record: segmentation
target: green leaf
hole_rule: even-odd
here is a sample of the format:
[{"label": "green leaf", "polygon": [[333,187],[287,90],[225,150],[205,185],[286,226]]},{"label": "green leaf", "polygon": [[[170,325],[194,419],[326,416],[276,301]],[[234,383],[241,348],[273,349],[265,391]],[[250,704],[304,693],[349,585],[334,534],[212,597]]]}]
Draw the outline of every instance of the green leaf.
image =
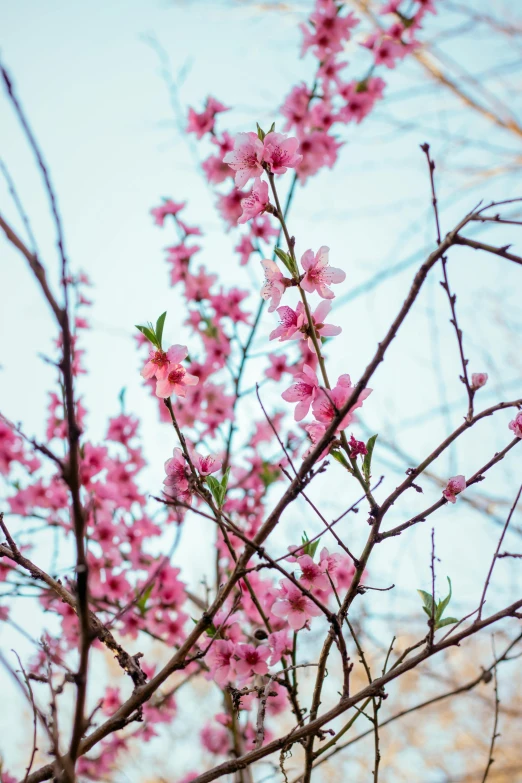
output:
[{"label": "green leaf", "polygon": [[449,577],[447,578],[449,585],[449,594],[443,599],[438,602],[437,607],[436,617],[437,621],[443,616],[444,611],[448,605],[451,599],[452,595],[452,590],[451,581]]},{"label": "green leaf", "polygon": [[227,490],[230,472],[230,467],[228,467],[223,476],[221,480],[221,485],[225,494]]},{"label": "green leaf", "polygon": [[344,456],[340,451],[336,450],[332,450],[330,453],[332,457],[351,472],[353,472],[351,467]]},{"label": "green leaf", "polygon": [[152,582],[146,589],[139,598],[136,603],[138,609],[143,617],[146,613],[146,606],[148,599],[150,596],[154,585]]},{"label": "green leaf", "polygon": [[264,460],[262,464],[262,469],[259,475],[266,489],[272,484],[278,480],[280,473],[279,469],[275,467],[270,463]]},{"label": "green leaf", "polygon": [[421,598],[423,602],[423,607],[430,617],[433,609],[433,599],[431,594],[423,590],[418,589],[417,591]]},{"label": "green leaf", "polygon": [[167,312],[162,313],[157,320],[155,332],[156,336],[157,343],[161,351],[162,349],[162,338],[165,320],[166,318]]},{"label": "green leaf", "polygon": [[368,483],[371,476],[371,464],[373,452],[375,444],[378,434],[370,437],[366,445],[367,453],[364,458],[363,463],[363,472],[366,482]]},{"label": "green leaf", "polygon": [[264,141],[265,135],[266,135],[257,122],[256,121],[257,132],[258,138],[262,141]]},{"label": "green leaf", "polygon": [[269,130],[269,133],[271,133],[275,131],[275,122],[273,122]]},{"label": "green leaf", "polygon": [[285,266],[289,272],[292,272],[293,263],[291,258],[285,251],[278,247],[274,247],[274,251],[276,255],[282,262]]},{"label": "green leaf", "polygon": [[156,337],[151,327],[140,325],[134,325],[154,346],[158,347]]},{"label": "green leaf", "polygon": [[313,559],[320,543],[320,539],[315,540],[317,541],[310,542],[308,537],[306,531],[303,531],[303,535],[301,541],[302,545],[300,548],[300,550],[303,554],[308,555]]},{"label": "green leaf", "polygon": [[209,488],[218,507],[218,509],[222,507],[225,494],[225,491],[221,484],[217,479],[212,476],[207,476],[206,481]]},{"label": "green leaf", "polygon": [[448,625],[457,623],[458,621],[456,618],[452,617],[448,617],[442,620],[441,620],[436,624],[435,629],[438,629],[444,627]]}]

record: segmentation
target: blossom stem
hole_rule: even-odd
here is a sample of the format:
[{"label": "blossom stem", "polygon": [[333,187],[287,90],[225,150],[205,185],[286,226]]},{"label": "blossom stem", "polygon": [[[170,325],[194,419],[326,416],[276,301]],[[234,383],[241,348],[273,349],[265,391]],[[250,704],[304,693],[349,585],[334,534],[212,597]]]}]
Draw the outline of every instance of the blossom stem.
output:
[{"label": "blossom stem", "polygon": [[[289,232],[285,217],[282,211],[273,173],[267,172],[276,207],[276,215],[281,225],[293,264],[293,275],[304,307],[308,325],[308,330],[316,353],[324,384],[327,390],[331,390],[331,386],[326,368],[325,360],[321,350],[321,346],[316,331],[312,315],[306,294],[300,283],[294,247],[294,241]],[[356,477],[368,500],[373,514],[378,511],[378,505],[373,496],[357,465],[354,465],[354,470],[349,472]],[[349,457],[350,451],[348,441],[344,429],[340,435],[342,446]]]}]

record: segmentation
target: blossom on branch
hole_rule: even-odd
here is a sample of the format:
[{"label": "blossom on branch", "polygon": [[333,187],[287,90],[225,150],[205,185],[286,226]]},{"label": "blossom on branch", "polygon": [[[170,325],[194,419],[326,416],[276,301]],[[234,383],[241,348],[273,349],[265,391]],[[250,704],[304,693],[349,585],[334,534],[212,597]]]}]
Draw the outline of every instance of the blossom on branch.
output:
[{"label": "blossom on branch", "polygon": [[466,489],[466,478],[462,475],[457,475],[457,476],[450,478],[445,489],[444,489],[442,493],[446,500],[453,504],[456,502],[456,496]]},{"label": "blossom on branch", "polygon": [[333,299],[335,295],[328,286],[332,284],[340,283],[345,280],[346,275],[343,270],[329,266],[329,248],[323,245],[314,256],[313,250],[307,250],[303,255],[301,259],[301,264],[306,273],[301,283],[301,287],[307,292],[312,294],[315,290],[323,299]]}]

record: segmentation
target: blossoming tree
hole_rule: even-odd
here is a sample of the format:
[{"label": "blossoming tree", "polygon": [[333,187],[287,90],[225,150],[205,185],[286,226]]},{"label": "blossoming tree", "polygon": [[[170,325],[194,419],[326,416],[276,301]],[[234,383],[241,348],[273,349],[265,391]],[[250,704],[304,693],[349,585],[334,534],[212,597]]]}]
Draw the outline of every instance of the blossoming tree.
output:
[{"label": "blossoming tree", "polygon": [[[464,618],[453,617],[448,607],[453,590],[438,598],[434,535],[431,562],[431,591],[419,591],[427,623],[421,637],[399,650],[391,639],[381,659],[371,666],[357,629],[357,607],[372,587],[372,563],[376,550],[436,516],[448,503],[457,505],[504,460],[516,460],[522,435],[522,398],[479,406],[487,373],[470,371],[448,268],[454,247],[463,245],[494,256],[498,265],[522,263],[510,249],[469,238],[465,232],[474,222],[505,224],[502,201],[472,208],[445,236],[440,230],[434,165],[428,144],[423,145],[436,235],[434,250],[420,265],[396,315],[358,378],[331,374],[327,355],[345,350],[340,326],[329,323],[332,301],[346,280],[341,258],[330,261],[328,245],[306,249],[292,230],[291,206],[296,187],[308,185],[316,173],[337,163],[343,126],[362,123],[385,94],[385,73],[411,54],[436,7],[432,0],[392,1],[381,7],[381,28],[365,39],[367,71],[347,79],[344,50],[360,20],[338,0],[317,0],[303,30],[303,52],[317,64],[313,83],[293,85],[270,128],[249,128],[234,136],[221,127],[231,109],[210,96],[201,111],[189,108],[187,130],[212,151],[202,165],[226,228],[239,231],[236,248],[240,265],[261,265],[265,278],[253,313],[246,309],[250,291],[220,286],[217,273],[196,265],[201,229],[185,222],[186,203],[169,198],[150,210],[156,225],[177,238],[167,249],[170,283],[182,291],[186,306],[187,344],[167,344],[167,312],[136,328],[144,379],[173,441],[162,478],[145,492],[140,478],[144,464],[138,418],[124,411],[109,420],[103,445],[91,442],[76,381],[83,370],[82,332],[88,328],[88,277],[70,265],[57,200],[46,164],[7,69],[2,67],[3,82],[44,178],[54,219],[61,265],[59,293],[50,284],[46,265],[35,250],[28,221],[13,185],[12,190],[28,239],[0,214],[0,225],[7,240],[25,260],[56,324],[56,388],[51,391],[44,439],[35,438],[3,411],[0,423],[0,469],[7,489],[1,517],[0,576],[6,588],[0,607],[2,621],[10,620],[9,590],[21,584],[35,586],[45,628],[33,657],[14,666],[1,658],[30,704],[25,768],[0,771],[2,783],[113,779],[121,753],[154,738],[161,724],[176,725],[178,704],[192,682],[208,682],[220,694],[221,710],[198,727],[189,769],[172,759],[171,780],[202,783],[222,778],[247,783],[266,778],[265,760],[276,758],[273,779],[289,781],[285,761],[292,752],[300,767],[294,783],[321,779],[322,765],[361,715],[370,722],[374,745],[365,776],[378,782],[381,766],[380,712],[394,683],[426,662],[500,622],[516,624],[522,611],[522,598],[489,614],[487,594],[504,538],[522,491],[514,486],[512,505],[473,610]],[[440,270],[454,332],[466,402],[461,425],[449,433],[391,490],[374,472],[378,436],[362,437],[359,418],[363,404],[371,407],[375,373],[408,318],[427,278]],[[468,475],[451,475],[437,500],[398,524],[389,524],[389,514],[411,490],[422,493],[421,481],[437,458],[474,426],[509,409],[512,415],[504,427],[506,445]],[[165,531],[190,525],[195,515],[205,522],[216,566],[203,594],[186,584],[165,545]],[[59,577],[40,560],[36,539],[23,526],[30,519],[40,520],[74,546],[75,565]],[[347,499],[344,513],[329,520],[309,491],[334,469]],[[315,536],[295,532],[281,548],[280,532],[284,515],[299,500],[321,527]],[[120,667],[115,684],[100,688],[96,675],[97,658],[107,650]],[[256,395],[259,408],[253,436],[241,427],[240,402],[247,393]],[[271,324],[266,359],[251,357],[253,339],[262,321]],[[263,383],[280,384],[284,410],[269,410],[260,391]],[[367,520],[365,545],[355,550],[347,519]],[[243,388],[247,364],[258,361],[260,382],[249,392]],[[207,766],[199,762],[198,742],[215,760]],[[163,648],[161,654],[141,651],[151,638]],[[324,695],[327,673],[336,685]],[[509,653],[496,652],[492,669]],[[485,775],[492,763],[495,731]]]}]

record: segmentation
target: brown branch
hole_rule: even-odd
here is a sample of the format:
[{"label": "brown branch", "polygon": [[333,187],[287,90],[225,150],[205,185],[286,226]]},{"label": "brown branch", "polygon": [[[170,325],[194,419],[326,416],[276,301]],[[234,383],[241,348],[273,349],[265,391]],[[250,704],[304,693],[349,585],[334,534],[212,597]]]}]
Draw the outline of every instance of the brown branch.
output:
[{"label": "brown branch", "polygon": [[[427,520],[425,519],[448,502],[443,496],[437,502],[424,511],[416,515],[406,522],[396,527],[379,534],[378,540],[381,541],[389,537],[399,535],[405,530],[418,523]],[[483,475],[493,466],[503,459],[507,453],[522,441],[518,438],[514,438],[503,450],[495,454],[493,458],[474,474],[471,478],[466,481],[466,488],[483,480]]]},{"label": "brown branch", "polygon": [[[455,330],[462,369],[462,375],[460,378],[465,385],[468,397],[468,408],[467,419],[471,419],[473,415],[473,402],[475,391],[472,387],[469,380],[467,366],[469,361],[465,358],[463,342],[463,334],[458,324],[456,309],[456,294],[451,292],[447,268],[447,258],[444,254],[441,259],[443,275],[444,280],[441,284],[447,294],[452,315],[451,322]],[[438,245],[441,241],[440,224],[434,177],[435,164],[430,155],[428,143],[424,143],[421,148],[425,154],[428,163],[433,207],[435,218]]]},{"label": "brown branch", "polygon": [[454,244],[465,246],[475,249],[484,251],[501,257],[509,260],[517,264],[522,265],[522,257],[516,255],[508,252],[509,245],[502,247],[493,246],[476,240],[465,237],[459,235],[455,240]]},{"label": "brown branch", "polygon": [[[438,695],[399,712],[382,721],[379,726],[382,728],[408,715],[452,697],[472,690],[482,683],[486,683],[490,681],[492,672],[495,666],[502,662],[511,660],[508,656],[513,647],[522,639],[522,633],[520,633],[506,648],[502,654],[486,669],[482,669],[478,676],[464,684],[456,688]],[[314,768],[325,762],[346,748],[356,743],[372,733],[374,729],[370,729],[356,736],[341,745],[336,746],[333,751],[314,763]],[[298,783],[297,777],[292,783]]]},{"label": "brown branch", "polygon": [[[7,557],[15,562],[29,573],[33,579],[43,581],[56,595],[62,601],[72,608],[74,612],[78,615],[78,607],[77,600],[70,591],[65,588],[61,582],[54,579],[21,553],[12,538],[3,520],[4,515],[0,514],[0,526],[3,530],[9,545],[0,544],[0,557]],[[89,611],[90,633],[114,653],[119,665],[133,680],[135,687],[142,685],[146,680],[139,663],[141,652],[131,657],[115,639],[111,633],[99,619],[94,612]]]},{"label": "brown branch", "polygon": [[[404,663],[399,667],[374,680],[372,684],[367,686],[354,695],[343,700],[327,712],[303,726],[269,743],[263,747],[249,752],[239,759],[229,760],[206,772],[194,779],[194,783],[209,783],[227,774],[233,773],[237,769],[253,763],[281,749],[301,741],[317,731],[332,720],[361,701],[379,693],[387,683],[416,667],[425,660],[453,645],[457,645],[466,638],[491,625],[503,619],[514,615],[522,605],[522,599],[501,611],[483,620],[478,624],[471,625],[453,638],[435,644],[431,650],[427,647],[417,655]],[[29,783],[37,783],[45,778],[39,777],[34,780],[30,779]]]},{"label": "brown branch", "polygon": [[500,536],[486,579],[479,605],[477,620],[480,620],[483,607],[486,601],[486,595],[496,561],[499,556],[499,552],[512,517],[515,511],[522,492],[522,483],[507,517],[506,522]]},{"label": "brown branch", "polygon": [[[494,712],[494,719],[493,728],[489,752],[488,760],[481,783],[485,783],[487,779],[489,771],[494,761],[493,755],[496,739],[500,736],[497,732],[498,728],[499,710],[500,702],[498,692],[498,684],[497,667],[496,662],[493,668],[494,690],[495,705]],[[494,649],[494,638],[493,640],[493,651]]]}]

